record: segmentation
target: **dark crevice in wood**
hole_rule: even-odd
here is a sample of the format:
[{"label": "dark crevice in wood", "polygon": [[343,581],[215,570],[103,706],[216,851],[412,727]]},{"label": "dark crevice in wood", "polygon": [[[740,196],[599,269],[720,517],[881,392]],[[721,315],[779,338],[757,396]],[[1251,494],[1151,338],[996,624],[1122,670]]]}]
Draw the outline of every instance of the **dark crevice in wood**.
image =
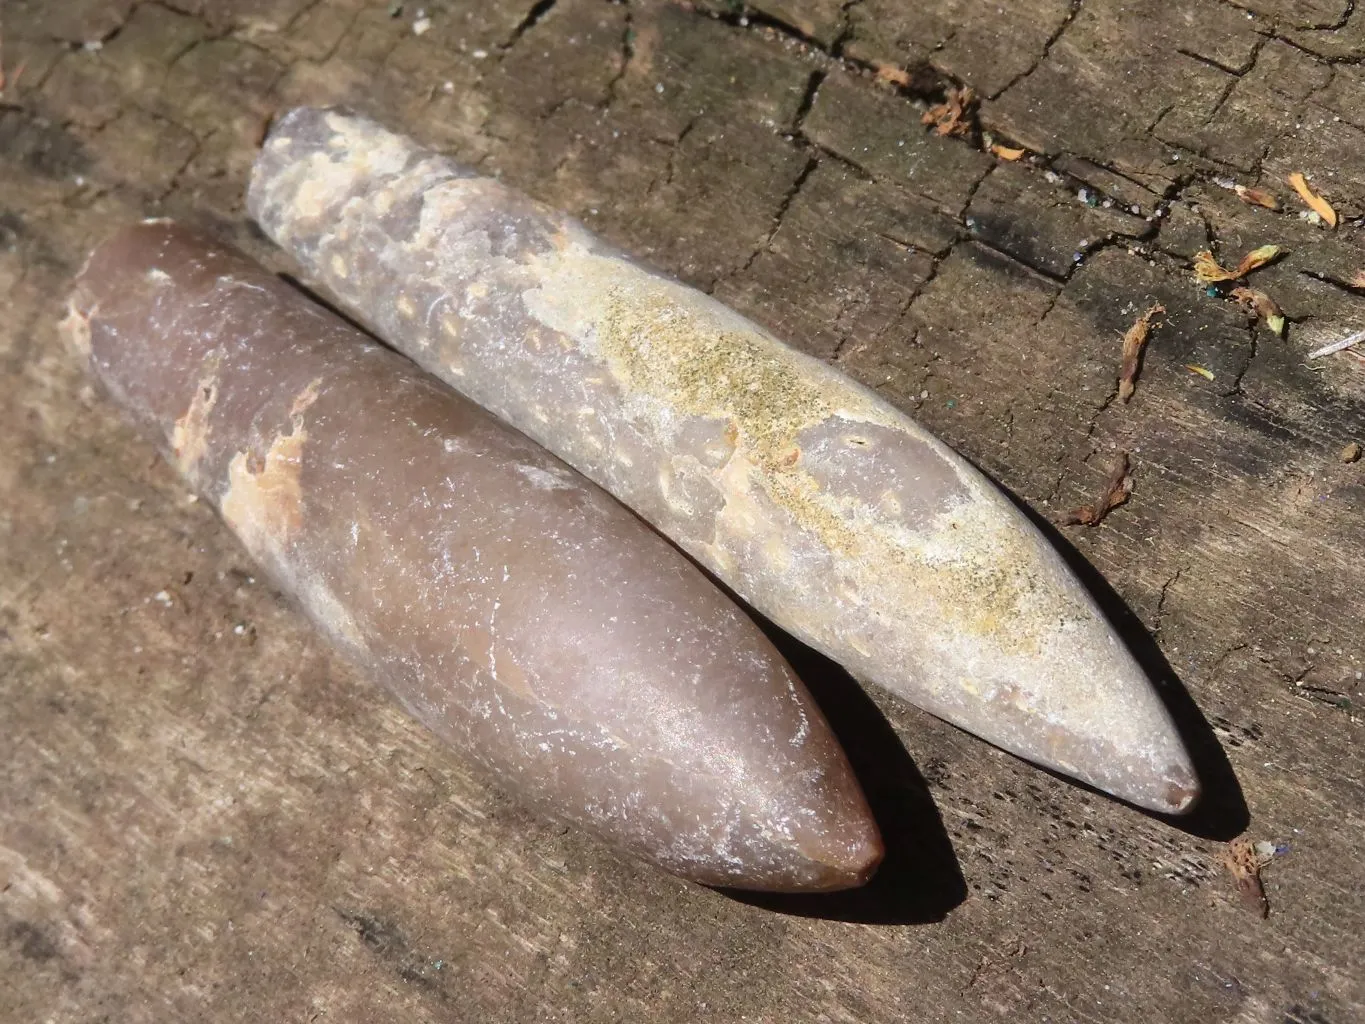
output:
[{"label": "dark crevice in wood", "polygon": [[502,46],[502,50],[510,50],[528,32],[544,19],[556,5],[559,0],[538,0],[513,30],[511,34]]}]

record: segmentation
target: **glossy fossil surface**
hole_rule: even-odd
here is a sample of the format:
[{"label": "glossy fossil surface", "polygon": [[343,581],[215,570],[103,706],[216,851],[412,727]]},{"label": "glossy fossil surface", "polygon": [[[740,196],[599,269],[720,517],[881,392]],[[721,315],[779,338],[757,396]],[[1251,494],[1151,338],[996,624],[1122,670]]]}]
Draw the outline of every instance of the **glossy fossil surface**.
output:
[{"label": "glossy fossil surface", "polygon": [[242,256],[166,222],[129,227],[96,251],[78,279],[65,329],[103,382],[200,494],[211,500],[249,551],[327,634],[418,718],[520,797],[680,876],[711,884],[793,891],[843,888],[865,880],[881,857],[881,840],[841,749],[806,691],[754,623],[683,556],[596,486],[546,452]]}]

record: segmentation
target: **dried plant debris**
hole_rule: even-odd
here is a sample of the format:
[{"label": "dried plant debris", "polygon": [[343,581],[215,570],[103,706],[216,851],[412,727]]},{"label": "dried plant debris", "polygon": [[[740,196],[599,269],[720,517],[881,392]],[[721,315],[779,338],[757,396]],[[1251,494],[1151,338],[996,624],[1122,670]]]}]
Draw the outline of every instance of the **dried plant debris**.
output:
[{"label": "dried plant debris", "polygon": [[1284,336],[1286,325],[1286,319],[1277,304],[1265,292],[1242,286],[1236,288],[1230,293],[1230,297],[1235,300],[1248,312],[1265,321],[1270,330],[1280,337]]},{"label": "dried plant debris", "polygon": [[1339,458],[1342,463],[1351,464],[1358,462],[1365,451],[1360,443],[1353,441],[1345,446],[1339,454]]},{"label": "dried plant debris", "polygon": [[1277,197],[1268,191],[1236,184],[1233,188],[1235,192],[1244,202],[1271,210],[1280,210],[1280,203]]},{"label": "dried plant debris", "polygon": [[875,66],[875,78],[877,82],[899,88],[907,88],[911,85],[912,79],[910,73],[899,66],[878,62]]},{"label": "dried plant debris", "polygon": [[1311,360],[1317,359],[1352,348],[1365,341],[1365,331],[1357,331],[1338,340],[1324,345],[1310,353],[1307,358]]},{"label": "dried plant debris", "polygon": [[[27,65],[27,58],[22,59],[11,73],[6,71],[4,57],[3,24],[0,24],[0,100],[4,97],[6,89],[16,89]],[[3,19],[3,0],[0,0],[0,23]]]},{"label": "dried plant debris", "polygon": [[1196,279],[1202,284],[1214,284],[1244,279],[1247,275],[1280,257],[1288,251],[1277,245],[1266,245],[1257,248],[1248,253],[1233,270],[1228,270],[1221,266],[1210,251],[1204,249],[1194,256],[1194,271]]},{"label": "dried plant debris", "polygon": [[948,87],[944,101],[929,108],[922,117],[922,123],[933,127],[937,135],[963,137],[972,134],[976,95],[972,87]]},{"label": "dried plant debris", "polygon": [[7,74],[2,64],[0,64],[0,98],[3,98],[7,89],[16,89],[27,65],[27,59],[23,59],[14,69],[12,75]]},{"label": "dried plant debris", "polygon": [[1154,318],[1166,313],[1165,307],[1157,303],[1144,312],[1125,334],[1123,341],[1122,359],[1118,383],[1118,396],[1123,403],[1128,403],[1135,391],[1136,380],[1141,367],[1142,355],[1148,339]]},{"label": "dried plant debris", "polygon": [[1269,903],[1261,878],[1261,872],[1274,858],[1277,854],[1285,851],[1268,842],[1254,842],[1242,836],[1230,843],[1224,858],[1224,863],[1233,877],[1243,901],[1263,918],[1269,917]]},{"label": "dried plant debris", "polygon": [[1287,180],[1305,203],[1331,228],[1335,229],[1338,222],[1338,216],[1332,205],[1324,198],[1312,190],[1302,173],[1295,172],[1289,175]]},{"label": "dried plant debris", "polygon": [[1356,288],[1365,289],[1365,269],[1356,272],[1352,278],[1350,284],[1351,288]]},{"label": "dried plant debris", "polygon": [[1027,153],[1027,149],[1009,147],[999,143],[992,143],[990,146],[990,152],[998,158],[1005,161],[1014,162],[1021,160]]},{"label": "dried plant debris", "polygon": [[1126,503],[1130,498],[1133,487],[1129,456],[1123,452],[1107,481],[1103,492],[1093,504],[1083,506],[1061,517],[1059,525],[1068,526],[1079,525],[1088,527],[1098,525],[1115,509]]}]

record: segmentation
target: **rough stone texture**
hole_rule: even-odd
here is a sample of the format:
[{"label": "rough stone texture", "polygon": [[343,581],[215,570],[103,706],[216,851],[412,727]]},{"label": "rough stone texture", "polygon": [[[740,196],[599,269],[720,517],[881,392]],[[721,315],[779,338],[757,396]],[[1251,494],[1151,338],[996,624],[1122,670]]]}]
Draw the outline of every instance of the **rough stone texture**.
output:
[{"label": "rough stone texture", "polygon": [[[1020,79],[1002,89],[929,55],[904,90],[875,85],[860,63],[919,61],[889,47],[841,57],[842,22],[803,41],[781,23],[822,5],[787,3],[774,15],[725,3],[722,20],[664,3],[429,2],[430,33],[363,2],[172,4],[7,2],[4,66],[31,59],[0,110],[0,289],[7,301],[0,351],[0,676],[8,742],[0,753],[0,1019],[818,1020],[1355,1021],[1364,1014],[1361,731],[1362,464],[1338,461],[1344,444],[1365,438],[1361,364],[1347,355],[1307,364],[1306,351],[1362,322],[1362,173],[1360,82],[1365,6],[1342,1],[1174,4],[1081,0],[1043,48],[1019,38]],[[301,620],[259,582],[231,538],[122,425],[55,340],[60,298],[89,246],[132,215],[174,212],[268,256],[240,209],[255,110],[344,98],[582,218],[613,241],[683,275],[881,390],[1046,515],[1091,500],[1120,450],[1133,454],[1134,500],[1093,531],[1066,531],[1151,667],[1183,685],[1172,696],[1204,753],[1209,805],[1184,831],[1076,790],[887,698],[874,707],[822,662],[794,653],[848,747],[891,844],[879,881],[856,896],[760,905],[681,885],[517,812],[322,649]],[[918,117],[955,74],[984,92],[983,127],[1046,154],[1063,185],[1167,215],[1090,250],[1062,277],[1040,274],[965,226],[974,189],[908,174],[882,146],[902,136],[942,168],[990,168],[971,140],[922,138]],[[1294,252],[1254,278],[1296,320],[1282,342],[1190,283],[1187,258],[1209,239],[1226,262],[1271,241]],[[1223,841],[1242,831],[1289,847],[1265,872],[1272,916],[1264,922],[1242,905],[1222,864]],[[1131,404],[1111,402],[1120,335],[1152,300],[1168,305]],[[190,133],[195,149],[148,148],[140,177],[123,173],[118,116]],[[1301,221],[1284,172],[1302,170],[1348,219],[1334,235]],[[888,117],[805,130],[827,81],[841,109],[888,110]],[[972,25],[997,16],[1002,4],[931,1],[914,5]],[[1278,193],[1286,214],[1247,207],[1222,186],[1227,178]],[[1178,107],[1208,113],[1188,142],[1165,139]],[[250,65],[199,59],[211,39],[254,52]],[[196,120],[207,101],[232,105],[242,129]],[[1260,60],[1314,64],[1316,77],[1293,81]],[[1010,8],[1052,25],[1055,4],[1023,0]],[[67,49],[87,19],[103,50]],[[1266,152],[1244,171],[1249,136]]]}]

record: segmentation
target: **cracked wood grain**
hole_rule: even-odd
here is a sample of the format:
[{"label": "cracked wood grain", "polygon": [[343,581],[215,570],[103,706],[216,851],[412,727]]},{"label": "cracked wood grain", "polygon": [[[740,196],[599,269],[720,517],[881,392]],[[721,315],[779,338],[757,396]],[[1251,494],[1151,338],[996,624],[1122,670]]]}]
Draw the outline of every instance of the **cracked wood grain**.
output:
[{"label": "cracked wood grain", "polygon": [[[20,1019],[300,1017],[320,1020],[855,1019],[1351,1020],[1362,1015],[1360,840],[1359,616],[1362,476],[1336,453],[1365,434],[1360,368],[1346,358],[1306,367],[1312,332],[1356,315],[1361,295],[1339,287],[1365,265],[1358,220],[1365,212],[1358,73],[1365,32],[1362,4],[1085,1],[1040,58],[1071,4],[941,1],[912,5],[943,30],[899,43],[885,4],[774,3],[746,26],[661,2],[562,0],[501,61],[495,58],[532,3],[429,2],[430,33],[357,0],[54,4],[5,0],[5,65],[29,64],[0,111],[0,289],[11,312],[0,329],[0,490],[0,672],[10,742],[0,760],[0,1017]],[[1110,609],[1139,639],[1160,625],[1148,664],[1190,692],[1235,775],[1191,835],[1011,765],[891,699],[853,714],[850,683],[805,660],[883,822],[912,819],[915,839],[888,829],[887,885],[867,898],[782,914],[666,882],[605,856],[581,836],[540,826],[458,769],[324,653],[168,475],[150,466],[55,344],[53,303],[91,245],[122,221],[149,213],[182,215],[269,260],[273,253],[244,227],[240,205],[252,144],[202,113],[208,96],[239,117],[300,102],[356,104],[584,219],[611,240],[703,285],[721,271],[717,295],[910,410],[1044,515],[1090,500],[1097,466],[1128,449],[1143,465],[1141,500],[1075,540],[1078,556],[1112,587]],[[1088,253],[1063,282],[1036,273],[1024,255],[972,242],[964,220],[983,192],[964,187],[965,208],[929,198],[983,154],[962,140],[934,140],[911,171],[890,150],[949,83],[983,93],[982,127],[1047,158],[1022,169],[1064,211],[1083,186],[1155,220]],[[1242,313],[1191,288],[1187,260],[1202,247],[1242,252],[1275,241],[1295,252],[1257,277],[1293,322],[1285,339],[1250,337]],[[1241,908],[1222,867],[1223,844],[1247,824],[1293,849],[1275,868],[1273,934]],[[1222,181],[1279,191],[1291,171],[1330,182],[1343,223],[1333,238],[1292,216],[1247,208]],[[1116,339],[1152,301],[1169,308],[1130,406],[1111,404]],[[163,71],[190,35],[259,48],[283,73],[239,76],[241,61],[180,60],[173,89]],[[1075,240],[1031,204],[1002,204],[1048,248],[1075,251]],[[750,269],[738,275],[810,155],[819,160]],[[846,88],[852,105],[886,113],[835,127],[818,110]],[[914,72],[910,93],[883,91],[870,79],[877,60]],[[814,70],[827,76],[797,135],[787,140]],[[1198,110],[1198,132],[1176,139],[1164,111]],[[1228,68],[1239,73],[1230,96],[1205,123],[1206,112]],[[200,151],[185,167],[171,137],[195,139]]]}]

